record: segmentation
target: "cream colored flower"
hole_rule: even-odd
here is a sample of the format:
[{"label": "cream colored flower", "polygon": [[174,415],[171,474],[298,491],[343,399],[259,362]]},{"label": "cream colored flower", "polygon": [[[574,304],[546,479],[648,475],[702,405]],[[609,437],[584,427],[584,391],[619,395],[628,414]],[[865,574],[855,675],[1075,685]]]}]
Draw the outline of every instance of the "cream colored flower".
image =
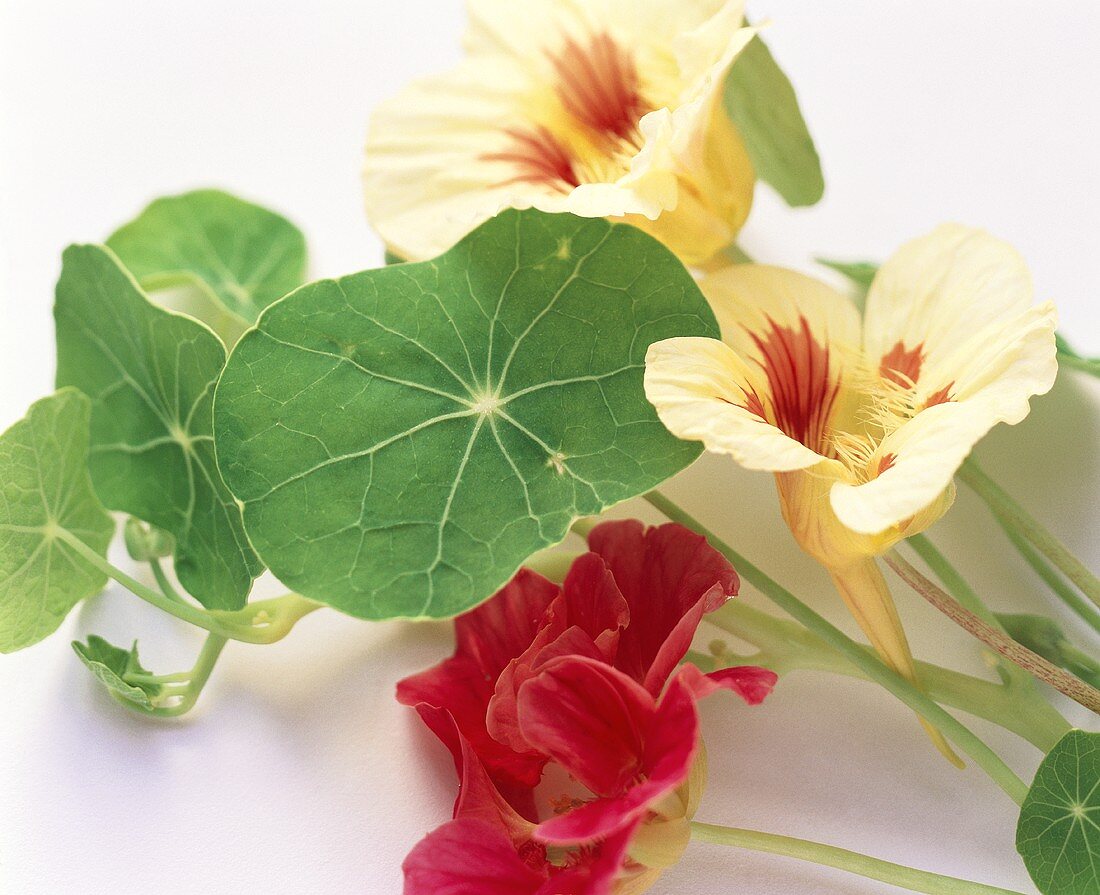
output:
[{"label": "cream colored flower", "polygon": [[709,277],[701,284],[722,326],[722,341],[694,338],[673,339],[653,344],[647,357],[645,391],[667,427],[680,438],[701,440],[710,451],[729,454],[747,468],[774,472],[784,516],[802,547],[826,566],[844,599],[879,652],[897,670],[915,680],[908,646],[885,581],[872,558],[935,522],[953,502],[953,475],[979,439],[998,423],[1018,424],[1028,413],[1030,397],[1048,392],[1056,378],[1055,311],[1050,303],[1034,306],[1031,280],[1024,262],[1010,246],[983,232],[947,224],[905,245],[883,265],[869,292],[863,321],[851,303],[825,284],[792,271],[757,265],[735,265]]},{"label": "cream colored flower", "polygon": [[375,111],[367,141],[364,180],[368,216],[392,252],[416,261],[438,255],[481,222],[510,207],[625,219],[663,240],[688,263],[703,262],[732,241],[750,211],[755,175],[741,140],[720,101],[727,70],[755,32],[743,26],[744,0],[468,0],[470,25],[464,41],[467,56],[453,71],[419,80]]}]

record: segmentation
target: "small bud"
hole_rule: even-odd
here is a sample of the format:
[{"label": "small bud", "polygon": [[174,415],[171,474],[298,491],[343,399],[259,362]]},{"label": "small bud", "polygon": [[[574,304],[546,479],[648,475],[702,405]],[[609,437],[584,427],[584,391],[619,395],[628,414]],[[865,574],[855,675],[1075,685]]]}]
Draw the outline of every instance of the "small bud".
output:
[{"label": "small bud", "polygon": [[127,550],[132,559],[139,562],[148,562],[158,558],[171,555],[174,548],[174,540],[172,535],[154,526],[146,524],[131,516],[127,521],[124,528],[124,538]]}]

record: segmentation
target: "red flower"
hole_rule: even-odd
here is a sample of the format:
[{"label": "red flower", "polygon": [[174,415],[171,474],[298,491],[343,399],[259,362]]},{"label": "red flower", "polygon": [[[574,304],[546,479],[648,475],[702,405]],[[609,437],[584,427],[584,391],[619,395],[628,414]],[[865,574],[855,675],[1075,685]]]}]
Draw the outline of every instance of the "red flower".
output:
[{"label": "red flower", "polygon": [[[737,592],[738,578],[729,563],[700,537],[675,524],[648,529],[633,521],[600,524],[589,536],[590,552],[575,560],[561,588],[524,569],[489,602],[456,620],[456,651],[452,659],[398,684],[398,699],[417,708],[425,722],[451,750],[461,782],[453,819],[415,847],[405,863],[407,895],[551,895],[607,895],[618,880],[638,876],[645,885],[684,848],[700,787],[692,772],[702,768],[696,700],[721,687],[734,690],[752,705],[761,701],[775,684],[776,675],[762,668],[731,668],[706,675],[690,664],[679,668],[702,617]],[[588,793],[560,801],[554,816],[538,824],[534,793],[547,763],[554,761]]]}]

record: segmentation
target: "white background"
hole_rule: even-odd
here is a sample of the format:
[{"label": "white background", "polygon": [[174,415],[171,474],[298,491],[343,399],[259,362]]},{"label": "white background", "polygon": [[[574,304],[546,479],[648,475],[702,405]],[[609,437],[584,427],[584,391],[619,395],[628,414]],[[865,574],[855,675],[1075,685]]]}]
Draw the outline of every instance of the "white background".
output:
[{"label": "white background", "polygon": [[[0,891],[14,895],[141,893],[399,893],[401,859],[416,840],[447,817],[453,793],[449,758],[392,697],[394,682],[449,652],[447,626],[373,625],[318,612],[277,647],[230,645],[195,713],[179,723],[151,724],[109,702],[74,658],[67,640],[93,632],[123,643],[139,635],[147,665],[162,671],[186,668],[200,644],[197,636],[114,587],[75,612],[56,637],[20,654],[0,658]],[[462,16],[459,0],[333,2],[0,0],[0,424],[6,426],[52,386],[51,294],[65,243],[99,240],[155,196],[207,185],[224,187],[280,209],[302,226],[311,243],[314,275],[338,275],[378,264],[382,252],[360,212],[360,149],[370,108],[410,79],[457,59]],[[802,267],[814,255],[883,258],[903,240],[950,218],[987,227],[1018,245],[1033,266],[1039,294],[1059,302],[1065,332],[1083,348],[1100,354],[1100,167],[1097,163],[1100,14],[1092,3],[929,0],[922,2],[760,0],[750,11],[775,20],[767,38],[796,85],[826,165],[828,198],[816,209],[791,213],[762,189],[743,241],[752,255]],[[713,777],[700,818],[824,840],[909,864],[1033,892],[1013,849],[1014,807],[977,769],[956,772],[937,757],[905,708],[871,686],[838,679],[793,676],[760,708],[751,711],[719,695],[704,710]],[[1100,388],[1068,373],[1022,427],[997,431],[979,450],[989,469],[1093,564],[1100,566],[1097,441]],[[851,631],[821,572],[794,548],[779,519],[770,481],[721,460],[704,460],[669,489],[752,557]],[[776,858],[697,844],[653,891],[696,895],[881,892],[884,886]],[[1046,608],[1046,597],[967,494],[934,533],[997,609]],[[899,599],[918,655],[982,673],[974,644],[898,585]],[[1022,774],[1030,776],[1040,756],[1020,740],[974,723]]]}]

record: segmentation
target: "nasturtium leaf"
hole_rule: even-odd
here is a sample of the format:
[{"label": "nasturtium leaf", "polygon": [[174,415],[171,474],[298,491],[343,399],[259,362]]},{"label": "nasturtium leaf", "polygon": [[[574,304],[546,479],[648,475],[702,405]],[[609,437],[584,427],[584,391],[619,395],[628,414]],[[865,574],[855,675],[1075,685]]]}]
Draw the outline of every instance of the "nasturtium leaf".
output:
[{"label": "nasturtium leaf", "polygon": [[69,388],[34,403],[26,416],[0,436],[0,652],[10,652],[32,645],[53,632],[77,602],[100,591],[107,577],[90,565],[64,540],[63,532],[76,538],[99,554],[105,554],[114,530],[114,523],[97,499],[88,476],[87,459],[90,404],[86,396]]},{"label": "nasturtium leaf", "polygon": [[745,48],[731,67],[725,87],[724,99],[727,112],[740,133],[759,178],[773,187],[790,206],[814,205],[823,195],[824,181],[819,158],[801,112],[793,86],[778,65],[764,42],[757,36]]},{"label": "nasturtium leaf", "polygon": [[198,287],[231,314],[251,324],[263,309],[304,282],[307,258],[304,237],[291,222],[274,212],[221,191],[201,190],[155,200],[136,218],[111,235],[106,242],[146,290],[185,285]]},{"label": "nasturtium leaf", "polygon": [[129,676],[135,674],[146,675],[150,673],[140,664],[136,640],[129,651],[114,646],[102,638],[91,634],[86,644],[75,640],[72,644],[73,649],[84,664],[107,690],[117,697],[143,708],[152,708],[163,693],[163,685],[144,681],[132,681]]},{"label": "nasturtium leaf", "polygon": [[718,336],[715,319],[691,276],[668,250],[633,227],[530,210],[506,212],[484,224],[435,261],[397,265],[308,285],[270,308],[233,351],[217,389],[215,429],[221,471],[242,505],[249,537],[278,578],[298,592],[359,617],[441,617],[456,614],[490,596],[530,554],[563,538],[574,520],[650,489],[697,458],[698,447],[669,435],[644,397],[642,379],[646,349],[654,340],[685,335]]},{"label": "nasturtium leaf", "polygon": [[58,351],[58,384],[76,386],[92,399],[90,470],[95,489],[106,506],[152,523],[175,537],[175,567],[179,582],[207,608],[232,610],[243,606],[253,580],[263,569],[245,535],[238,506],[221,479],[214,455],[211,418],[214,384],[224,364],[225,350],[219,339],[202,323],[152,304],[108,249],[90,245],[69,247],[64,254],[55,307]]},{"label": "nasturtium leaf", "polygon": [[1066,734],[1041,763],[1021,810],[1017,831],[1016,845],[1033,880],[1043,895],[1096,895],[1100,890],[1100,734],[1074,730]]}]

